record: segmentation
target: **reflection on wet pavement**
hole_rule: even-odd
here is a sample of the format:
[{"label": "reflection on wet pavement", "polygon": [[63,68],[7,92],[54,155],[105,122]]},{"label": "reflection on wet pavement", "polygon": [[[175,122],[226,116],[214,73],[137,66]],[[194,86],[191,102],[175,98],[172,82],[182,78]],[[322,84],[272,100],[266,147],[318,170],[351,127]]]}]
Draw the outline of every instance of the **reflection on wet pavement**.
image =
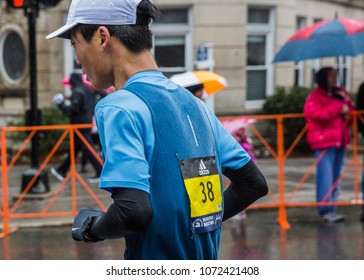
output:
[{"label": "reflection on wet pavement", "polygon": [[[246,218],[240,221],[228,221],[224,222],[220,248],[220,260],[227,260],[322,260],[364,260],[363,223],[359,222],[360,208],[354,207],[343,207],[339,210],[346,215],[345,221],[337,224],[325,224],[319,220],[314,208],[300,208],[288,209],[288,219],[291,225],[289,230],[282,229],[276,222],[277,210],[268,209],[262,210],[248,210]],[[19,229],[0,240],[0,259],[5,260],[105,260],[116,260],[123,259],[124,245],[124,239],[106,241],[89,244],[77,242],[71,239],[70,226],[59,226],[57,227],[29,228]]]}]

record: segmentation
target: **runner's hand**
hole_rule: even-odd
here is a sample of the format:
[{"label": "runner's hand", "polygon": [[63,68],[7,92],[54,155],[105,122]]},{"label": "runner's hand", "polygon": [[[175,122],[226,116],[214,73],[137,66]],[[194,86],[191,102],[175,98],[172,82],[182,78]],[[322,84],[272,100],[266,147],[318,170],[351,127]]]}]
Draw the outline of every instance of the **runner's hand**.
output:
[{"label": "runner's hand", "polygon": [[57,93],[53,98],[52,100],[54,104],[58,105],[62,103],[64,101],[64,97],[62,93]]},{"label": "runner's hand", "polygon": [[99,218],[105,214],[103,211],[97,209],[89,208],[81,208],[79,212],[76,216],[73,223],[72,228],[72,235],[73,239],[77,241],[92,242],[102,241],[103,240],[91,235],[90,231],[93,224],[95,220]]}]

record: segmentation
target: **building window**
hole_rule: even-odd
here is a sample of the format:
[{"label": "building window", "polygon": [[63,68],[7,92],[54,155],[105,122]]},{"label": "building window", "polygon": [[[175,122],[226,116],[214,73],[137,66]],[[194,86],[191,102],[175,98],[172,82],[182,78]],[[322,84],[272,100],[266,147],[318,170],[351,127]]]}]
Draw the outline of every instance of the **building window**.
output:
[{"label": "building window", "polygon": [[178,36],[174,37],[155,37],[155,57],[159,66],[166,68],[181,67],[183,68],[185,65],[185,40],[184,36]]},{"label": "building window", "polygon": [[350,81],[351,81],[352,58],[348,56],[349,57],[337,57],[336,59],[337,79],[337,84],[345,88],[346,90],[351,91],[351,85]]},{"label": "building window", "polygon": [[261,100],[266,98],[266,70],[265,65],[266,57],[265,53],[266,43],[266,37],[263,35],[248,35],[248,47],[247,49],[248,53],[247,60],[247,65],[249,65],[251,70],[247,72],[247,83],[248,87],[247,94],[247,100]]},{"label": "building window", "polygon": [[165,9],[161,9],[162,14],[160,20],[157,22],[152,24],[151,28],[154,35],[154,50],[153,50],[156,61],[159,67],[163,72],[168,77],[174,74],[183,72],[193,69],[193,54],[192,29],[191,10],[187,8],[175,9]]},{"label": "building window", "polygon": [[251,24],[269,24],[270,18],[270,14],[269,9],[250,7],[248,13],[248,23]]},{"label": "building window", "polygon": [[273,69],[271,63],[273,59],[274,51],[273,45],[274,17],[273,9],[266,7],[248,7],[247,41],[246,82],[247,89],[246,100],[246,108],[261,108],[267,96],[273,95]]},{"label": "building window", "polygon": [[22,39],[17,30],[9,28],[1,35],[0,42],[0,51],[1,55],[0,64],[0,69],[3,76],[7,82],[12,83],[18,83],[23,76],[25,72],[26,58],[26,51],[25,46]]}]

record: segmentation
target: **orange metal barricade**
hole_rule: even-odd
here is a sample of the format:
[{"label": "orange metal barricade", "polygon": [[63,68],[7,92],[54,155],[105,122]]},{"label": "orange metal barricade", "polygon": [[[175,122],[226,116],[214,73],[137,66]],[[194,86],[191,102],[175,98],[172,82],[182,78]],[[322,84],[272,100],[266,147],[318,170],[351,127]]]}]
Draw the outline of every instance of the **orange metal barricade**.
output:
[{"label": "orange metal barricade", "polygon": [[[51,217],[58,217],[75,216],[78,210],[77,197],[79,191],[78,184],[83,187],[101,209],[106,210],[106,208],[100,199],[79,174],[76,169],[76,160],[73,155],[74,145],[74,132],[78,135],[95,156],[102,162],[95,150],[87,142],[80,133],[78,129],[91,127],[91,125],[58,125],[56,126],[12,127],[5,127],[0,130],[1,143],[1,180],[2,186],[0,216],[3,225],[0,238],[17,229],[10,226],[11,219],[29,219]],[[226,117],[220,117],[221,121],[243,118],[255,119],[255,123],[249,123],[248,126],[256,139],[268,151],[276,169],[276,183],[269,186],[270,190],[267,196],[250,206],[250,209],[265,208],[276,208],[278,212],[277,222],[284,229],[290,229],[286,211],[288,207],[309,207],[321,205],[363,205],[359,188],[360,181],[359,177],[364,167],[363,163],[359,158],[358,129],[358,121],[364,121],[361,115],[364,111],[357,111],[352,113],[352,128],[351,159],[344,165],[340,179],[344,178],[351,168],[353,171],[353,186],[352,199],[333,202],[329,203],[324,201],[318,202],[306,198],[299,201],[295,200],[313,171],[319,159],[313,160],[308,169],[296,183],[294,187],[289,189],[287,185],[285,168],[289,158],[299,142],[305,136],[306,128],[305,126],[286,150],[284,142],[284,120],[302,118],[304,114],[257,115]],[[42,130],[63,130],[63,133],[40,165],[38,171],[15,201],[10,205],[8,174],[35,134]],[[63,142],[69,135],[69,146],[71,153],[71,168],[66,178],[57,188],[45,204],[43,200],[41,212],[17,212],[32,186],[37,180],[42,171],[46,168],[59,147]],[[11,161],[7,161],[7,133],[29,131],[29,134]],[[50,211],[52,205],[66,188],[70,180],[71,204],[71,209],[67,211]],[[258,129],[259,125],[268,121],[275,121],[275,140],[273,144],[263,134],[264,129]],[[331,188],[337,187],[337,181]],[[270,178],[266,174],[267,182]]]},{"label": "orange metal barricade", "polygon": [[[102,160],[94,149],[86,140],[79,131],[78,129],[91,128],[91,125],[64,125],[44,126],[22,127],[7,127],[1,129],[1,151],[2,201],[2,205],[0,215],[3,221],[3,231],[0,235],[1,237],[17,229],[9,226],[10,219],[16,219],[27,218],[25,219],[52,217],[63,217],[76,215],[78,211],[77,202],[76,182],[79,182],[101,209],[105,210],[107,209],[95,193],[78,173],[76,169],[76,160],[74,154],[74,134],[75,132],[88,148],[102,164]],[[63,130],[62,134],[49,153],[45,157],[34,176],[11,206],[9,203],[9,186],[8,175],[12,168],[31,140],[37,132],[46,130]],[[20,213],[16,212],[20,207],[21,203],[23,203],[33,185],[36,183],[40,175],[45,169],[59,147],[65,139],[68,134],[69,136],[70,162],[70,171],[63,182],[57,188],[48,198],[47,202],[39,212],[31,212],[23,211]],[[29,131],[29,134],[17,152],[9,163],[7,159],[7,133],[12,132],[19,132],[22,131]],[[64,189],[68,181],[70,181],[71,196],[71,209],[62,211],[50,211],[51,207],[60,194]]]},{"label": "orange metal barricade", "polygon": [[[322,202],[317,202],[313,200],[293,201],[295,196],[312,173],[320,159],[314,160],[312,155],[312,163],[302,177],[297,183],[291,191],[286,187],[286,174],[285,170],[287,161],[299,142],[305,136],[306,130],[305,126],[287,149],[285,149],[284,140],[284,120],[291,119],[303,118],[303,114],[256,115],[232,117],[223,117],[219,119],[223,121],[241,118],[255,119],[256,123],[249,123],[248,126],[254,135],[269,152],[275,161],[277,168],[277,187],[275,188],[268,184],[270,189],[267,197],[272,201],[262,200],[265,202],[259,202],[255,203],[249,207],[250,209],[263,208],[278,208],[278,216],[277,221],[283,229],[289,229],[290,225],[287,218],[287,207],[310,207],[322,205],[352,206],[357,205],[363,205],[363,199],[360,199],[360,194],[359,187],[360,181],[359,176],[364,167],[363,162],[359,159],[358,128],[358,120],[364,123],[364,119],[361,115],[364,111],[356,111],[351,113],[352,119],[352,141],[351,145],[352,149],[352,159],[344,165],[341,175],[338,181],[342,180],[352,167],[354,176],[352,199],[348,200],[339,200],[335,202],[325,202],[331,191],[337,187],[339,182],[335,182]],[[258,130],[256,125],[265,120],[275,120],[276,124],[276,147],[274,148]],[[269,179],[266,174],[266,178]]]}]

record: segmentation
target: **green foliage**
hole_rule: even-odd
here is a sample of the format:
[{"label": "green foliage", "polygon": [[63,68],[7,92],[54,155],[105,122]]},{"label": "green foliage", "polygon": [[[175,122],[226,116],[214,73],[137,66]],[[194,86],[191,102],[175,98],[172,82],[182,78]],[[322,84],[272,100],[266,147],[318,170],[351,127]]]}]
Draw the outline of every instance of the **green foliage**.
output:
[{"label": "green foliage", "polygon": [[[268,115],[275,114],[303,113],[303,110],[306,98],[312,89],[300,87],[293,87],[288,89],[280,87],[274,95],[266,99],[266,101],[263,106],[263,113]],[[303,118],[286,118],[284,121],[284,141],[285,149],[288,149],[296,138],[299,133],[301,132],[305,125],[305,122]],[[295,149],[296,153],[300,153],[310,151],[310,149],[304,136],[297,145]],[[270,135],[276,135],[276,125],[275,121],[272,121],[268,128]],[[272,137],[271,141],[276,145],[276,137]]]},{"label": "green foliage", "polygon": [[272,96],[267,98],[263,106],[263,112],[266,114],[279,114],[298,113],[302,113],[305,101],[309,93],[310,93],[311,89],[307,88],[299,87],[294,87],[287,89],[282,87],[278,87],[276,93]]},{"label": "green foliage", "polygon": [[55,106],[51,106],[53,107],[47,107],[42,109],[42,125],[53,125],[68,124],[69,122],[69,118],[62,114],[62,112]]},{"label": "green foliage", "polygon": [[[69,124],[69,118],[65,116],[61,113],[57,107],[53,106],[54,107],[43,108],[42,111],[42,125],[52,125],[65,124]],[[44,148],[42,152],[44,155],[44,151],[48,151],[52,148],[63,132],[63,129],[62,131],[54,130],[49,130],[47,131],[43,131],[39,133],[39,140]]]}]

